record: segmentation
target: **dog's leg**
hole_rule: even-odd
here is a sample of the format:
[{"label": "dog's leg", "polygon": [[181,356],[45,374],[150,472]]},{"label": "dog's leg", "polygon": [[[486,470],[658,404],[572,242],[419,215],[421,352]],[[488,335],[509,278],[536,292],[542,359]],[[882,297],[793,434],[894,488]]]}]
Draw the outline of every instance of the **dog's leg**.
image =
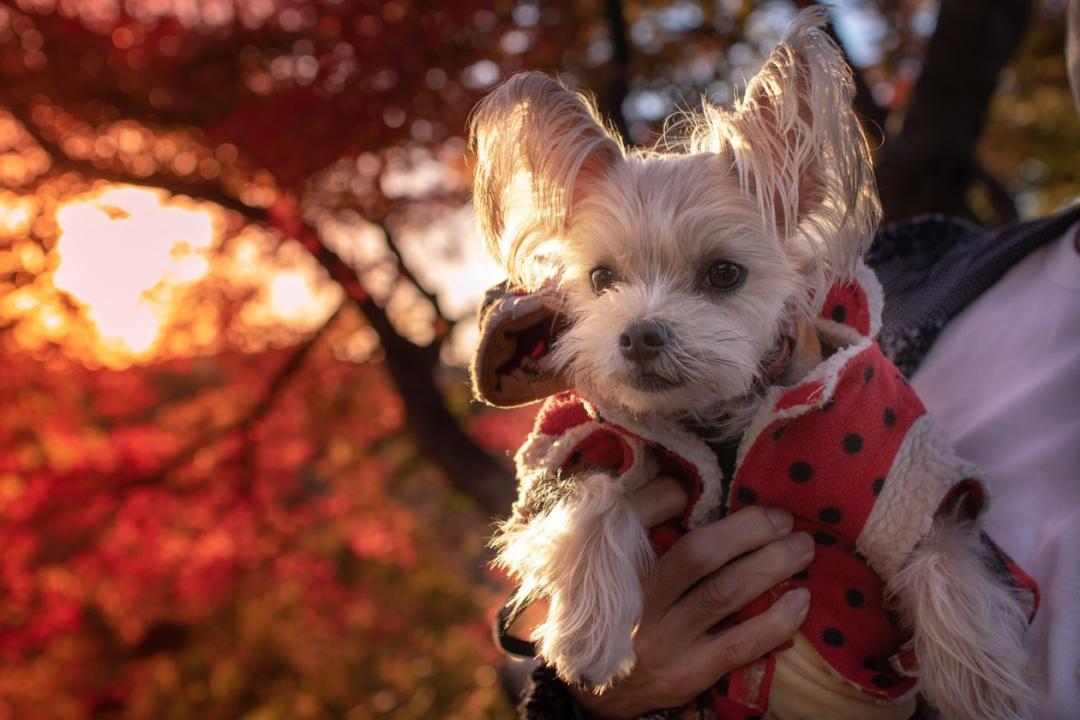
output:
[{"label": "dog's leg", "polygon": [[581,480],[574,497],[565,505],[566,519],[565,531],[556,538],[549,555],[552,592],[547,622],[537,629],[541,655],[555,666],[564,678],[584,681],[598,688],[629,672],[635,660],[632,644],[632,634],[642,611],[641,577],[649,569],[653,556],[647,536],[631,507],[621,483],[604,474],[594,474]]},{"label": "dog's leg", "polygon": [[913,628],[915,648],[925,697],[950,720],[1020,720],[1028,717],[1033,696],[1025,676],[1027,661],[1022,642],[1028,619],[1015,593],[994,575],[975,527],[947,513],[936,518],[930,534],[913,552],[898,575],[889,583],[889,594],[894,598],[903,619]]},{"label": "dog's leg", "polygon": [[632,634],[642,610],[641,579],[651,566],[653,555],[647,536],[630,505],[621,482],[601,472],[575,479],[568,493],[544,513],[517,527],[505,527],[495,542],[500,551],[498,562],[509,569],[523,585],[519,594],[550,598],[547,621],[532,633],[540,654],[566,681],[587,683],[599,689],[629,672],[635,659],[632,647]]}]

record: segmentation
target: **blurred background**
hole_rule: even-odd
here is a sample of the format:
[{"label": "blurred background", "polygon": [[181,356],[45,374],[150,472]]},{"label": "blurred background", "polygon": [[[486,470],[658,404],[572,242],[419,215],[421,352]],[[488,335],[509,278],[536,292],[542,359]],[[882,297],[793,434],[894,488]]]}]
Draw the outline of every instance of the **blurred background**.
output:
[{"label": "blurred background", "polygon": [[[491,718],[511,716],[487,627],[507,587],[486,566],[490,518],[507,512],[515,490],[507,456],[528,429],[530,410],[494,414],[470,404],[464,367],[476,337],[475,309],[484,289],[500,279],[473,230],[464,128],[469,111],[486,90],[515,69],[545,69],[597,94],[603,111],[632,144],[650,145],[668,114],[708,99],[727,103],[802,3],[737,0],[388,0],[3,0],[0,4],[0,718]],[[877,145],[878,178],[889,222],[926,212],[950,212],[989,226],[1049,212],[1080,192],[1080,129],[1065,77],[1063,0],[848,0],[835,4],[834,29],[859,77],[857,104]]]}]

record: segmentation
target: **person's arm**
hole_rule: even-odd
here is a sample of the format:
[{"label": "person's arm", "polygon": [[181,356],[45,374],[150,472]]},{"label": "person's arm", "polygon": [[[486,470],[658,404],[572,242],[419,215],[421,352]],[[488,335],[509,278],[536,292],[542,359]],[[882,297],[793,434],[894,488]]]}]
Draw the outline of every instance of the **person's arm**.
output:
[{"label": "person's arm", "polygon": [[[804,533],[791,533],[792,517],[785,510],[750,507],[686,534],[657,561],[654,573],[644,588],[645,608],[633,643],[637,660],[631,673],[600,694],[563,686],[546,667],[536,670],[530,692],[521,706],[522,717],[534,720],[578,715],[603,720],[634,717],[653,710],[684,706],[728,673],[790,639],[805,620],[810,594],[804,589],[790,591],[763,614],[713,635],[709,629],[762,593],[806,567],[813,556],[813,541]],[[635,494],[633,503],[646,528],[682,514],[687,499],[679,482],[660,477]]]}]

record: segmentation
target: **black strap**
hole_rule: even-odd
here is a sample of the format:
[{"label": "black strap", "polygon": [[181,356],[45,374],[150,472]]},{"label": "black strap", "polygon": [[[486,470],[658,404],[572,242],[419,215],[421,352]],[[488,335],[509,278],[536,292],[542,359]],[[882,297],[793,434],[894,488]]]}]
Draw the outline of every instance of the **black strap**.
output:
[{"label": "black strap", "polygon": [[509,630],[520,614],[521,608],[513,605],[510,596],[500,609],[496,617],[494,631],[498,643],[504,652],[515,655],[532,658],[536,656],[536,649],[534,643],[509,634]]}]

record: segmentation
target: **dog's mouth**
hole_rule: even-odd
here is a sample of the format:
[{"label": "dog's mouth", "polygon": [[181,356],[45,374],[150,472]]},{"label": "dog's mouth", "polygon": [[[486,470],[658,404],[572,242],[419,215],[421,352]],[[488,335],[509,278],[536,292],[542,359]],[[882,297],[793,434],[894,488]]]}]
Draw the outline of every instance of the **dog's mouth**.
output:
[{"label": "dog's mouth", "polygon": [[685,379],[679,378],[671,378],[652,372],[642,372],[631,378],[630,384],[634,389],[645,392],[657,392],[665,390],[669,390],[680,387],[686,383]]}]

